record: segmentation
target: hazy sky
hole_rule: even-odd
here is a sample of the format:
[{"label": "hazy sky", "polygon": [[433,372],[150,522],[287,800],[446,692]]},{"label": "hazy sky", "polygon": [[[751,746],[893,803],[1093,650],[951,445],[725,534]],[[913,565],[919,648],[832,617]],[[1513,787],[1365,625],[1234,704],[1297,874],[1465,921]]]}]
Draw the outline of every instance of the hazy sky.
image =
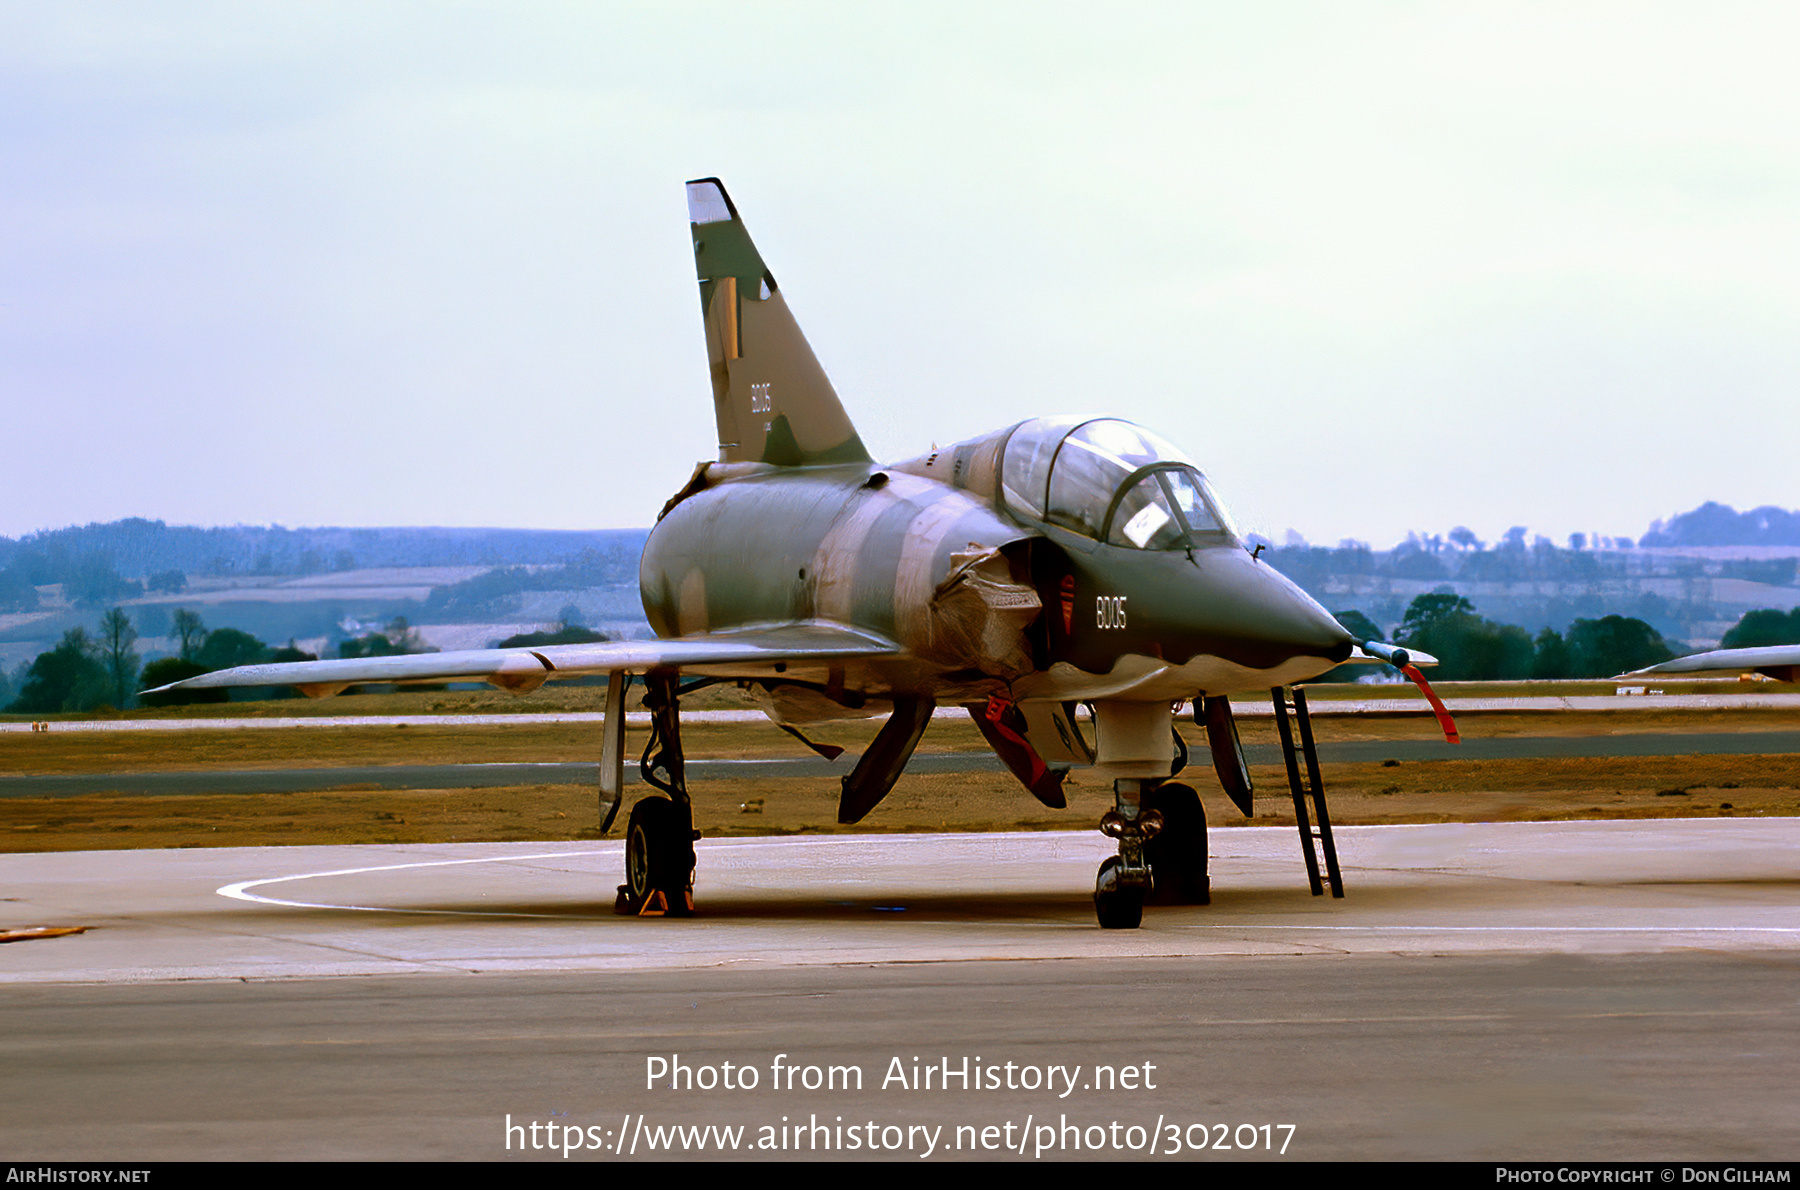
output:
[{"label": "hazy sky", "polygon": [[1247,529],[1390,545],[1409,530],[1626,534],[1706,500],[1796,507],[1800,391],[1800,10],[1786,4],[910,3],[90,3],[0,3],[0,535],[139,514],[180,524],[642,526],[715,443],[681,182],[722,176],[872,451],[897,458],[1043,412],[1115,414],[1153,426],[1194,454]]}]

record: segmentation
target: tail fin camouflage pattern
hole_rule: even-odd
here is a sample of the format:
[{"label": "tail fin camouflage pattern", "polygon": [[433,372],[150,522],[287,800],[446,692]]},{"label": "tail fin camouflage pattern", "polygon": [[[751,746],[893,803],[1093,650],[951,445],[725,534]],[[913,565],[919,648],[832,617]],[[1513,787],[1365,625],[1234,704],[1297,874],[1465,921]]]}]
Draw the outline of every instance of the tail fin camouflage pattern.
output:
[{"label": "tail fin camouflage pattern", "polygon": [[720,182],[715,177],[687,182],[687,195],[714,394],[721,462],[760,462],[792,466],[871,461],[867,452]]}]

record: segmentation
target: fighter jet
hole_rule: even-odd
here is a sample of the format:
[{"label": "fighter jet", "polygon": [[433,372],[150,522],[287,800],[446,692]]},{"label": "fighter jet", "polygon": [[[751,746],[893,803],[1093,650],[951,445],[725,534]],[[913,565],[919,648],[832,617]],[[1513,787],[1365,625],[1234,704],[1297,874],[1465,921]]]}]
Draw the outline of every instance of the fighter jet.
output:
[{"label": "fighter jet", "polygon": [[[819,722],[886,715],[886,722],[842,783],[839,822],[859,822],[892,789],[939,705],[961,706],[1031,796],[1059,808],[1069,766],[1090,766],[1114,787],[1115,807],[1100,824],[1119,849],[1098,871],[1094,903],[1102,927],[1137,927],[1146,898],[1204,904],[1209,898],[1205,812],[1193,787],[1171,780],[1186,759],[1174,708],[1191,703],[1227,792],[1249,814],[1251,789],[1228,698],[1242,691],[1275,692],[1299,811],[1303,785],[1280,691],[1354,658],[1412,668],[1433,659],[1353,638],[1326,610],[1248,547],[1200,467],[1170,441],[1126,421],[1103,417],[1034,418],[896,462],[877,463],[853,425],[721,182],[711,177],[686,184],[719,448],[662,507],[640,561],[641,602],[658,639],[250,666],[195,677],[162,689],[291,684],[310,696],[330,696],[355,683],[481,680],[517,693],[582,675],[608,675],[599,780],[603,829],[610,829],[622,799],[626,675],[641,675],[653,725],[639,774],[654,790],[629,813],[622,912],[691,912],[695,838],[680,735],[680,699],[701,684],[739,682],[776,723],[800,735]],[[1334,889],[1342,895],[1322,799],[1316,808]],[[1318,785],[1303,701],[1296,699],[1304,753]],[[1315,893],[1321,888],[1310,841],[1305,849]]]}]

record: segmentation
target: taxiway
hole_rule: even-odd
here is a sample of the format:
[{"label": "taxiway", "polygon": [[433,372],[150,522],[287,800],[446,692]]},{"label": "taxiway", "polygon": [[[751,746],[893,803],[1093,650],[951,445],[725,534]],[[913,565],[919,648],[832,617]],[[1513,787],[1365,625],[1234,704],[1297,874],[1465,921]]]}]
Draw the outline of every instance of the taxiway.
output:
[{"label": "taxiway", "polygon": [[[0,946],[8,1059],[0,1068],[0,1147],[22,1160],[247,1157],[669,1157],[670,1148],[622,1148],[678,1124],[762,1127],[807,1122],[1020,1129],[1028,1149],[936,1149],[931,1156],[1031,1159],[1046,1119],[1064,1125],[1058,1157],[1147,1157],[1144,1148],[1067,1149],[1068,1127],[1123,1126],[1122,1143],[1179,1123],[1178,1157],[1275,1157],[1239,1125],[1295,1125],[1287,1157],[1786,1159],[1800,1143],[1794,1087],[1800,1084],[1800,819],[1712,820],[1340,828],[1349,897],[1338,902],[1307,895],[1291,830],[1241,827],[1213,833],[1214,905],[1150,909],[1142,931],[1098,931],[1084,890],[1107,843],[1095,833],[702,840],[696,920],[630,920],[610,914],[619,844],[319,847],[0,856],[0,925],[89,925],[87,934]],[[985,1063],[1156,1066],[1155,1086],[1055,1094],[1041,1088],[917,1091],[881,1084],[892,1065],[966,1057]],[[691,1065],[833,1064],[863,1070],[863,1091],[753,1090],[645,1089],[648,1060],[677,1054]],[[561,1155],[506,1131],[508,1121],[573,1127],[603,1147]],[[1181,1148],[1221,1124],[1250,1148]],[[766,1151],[774,1156],[869,1156],[831,1147]],[[875,1155],[918,1160],[922,1151],[882,1148]]]}]

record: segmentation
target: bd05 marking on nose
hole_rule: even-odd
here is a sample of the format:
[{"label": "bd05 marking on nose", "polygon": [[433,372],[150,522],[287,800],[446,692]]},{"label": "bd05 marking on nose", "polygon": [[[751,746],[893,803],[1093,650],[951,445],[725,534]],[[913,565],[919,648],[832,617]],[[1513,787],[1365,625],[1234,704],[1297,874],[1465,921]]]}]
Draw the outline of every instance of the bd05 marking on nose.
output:
[{"label": "bd05 marking on nose", "polygon": [[1127,625],[1126,596],[1103,596],[1096,597],[1096,627],[1102,629],[1124,629]]}]

